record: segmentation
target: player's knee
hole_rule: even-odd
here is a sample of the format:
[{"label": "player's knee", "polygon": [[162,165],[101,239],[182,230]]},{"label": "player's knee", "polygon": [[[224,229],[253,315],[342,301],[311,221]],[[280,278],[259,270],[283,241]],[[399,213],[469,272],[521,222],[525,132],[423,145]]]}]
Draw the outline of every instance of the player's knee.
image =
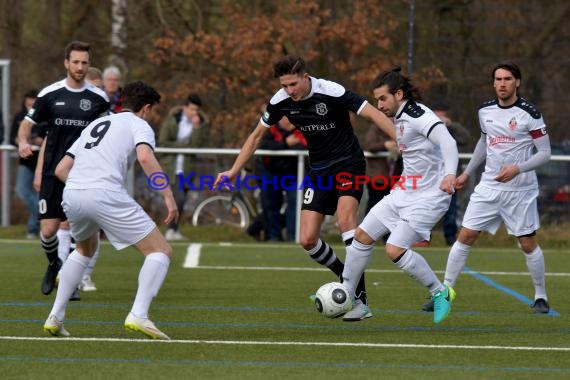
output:
[{"label": "player's knee", "polygon": [[519,237],[518,241],[519,241],[520,246],[524,253],[529,254],[535,250],[538,245],[537,240],[533,237]]},{"label": "player's knee", "polygon": [[391,260],[393,261],[402,255],[406,250],[407,249],[390,244],[386,244],[385,249],[386,253]]},{"label": "player's knee", "polygon": [[170,259],[172,256],[172,248],[170,244],[166,243],[161,251],[163,253],[169,257]]},{"label": "player's knee", "polygon": [[355,229],[355,234],[354,238],[359,242],[366,245],[371,245],[375,243],[374,239],[368,235],[365,231],[360,228]]},{"label": "player's knee", "polygon": [[49,225],[45,225],[40,227],[40,232],[42,236],[46,239],[48,239],[52,237],[57,234],[58,229],[57,227],[53,227]]},{"label": "player's knee", "polygon": [[458,235],[457,240],[463,244],[470,246],[472,246],[476,241],[481,231],[477,231],[462,227]]},{"label": "player's knee", "polygon": [[305,235],[301,234],[299,241],[300,244],[303,249],[308,250],[314,248],[317,244],[319,237],[317,236],[309,235]]}]

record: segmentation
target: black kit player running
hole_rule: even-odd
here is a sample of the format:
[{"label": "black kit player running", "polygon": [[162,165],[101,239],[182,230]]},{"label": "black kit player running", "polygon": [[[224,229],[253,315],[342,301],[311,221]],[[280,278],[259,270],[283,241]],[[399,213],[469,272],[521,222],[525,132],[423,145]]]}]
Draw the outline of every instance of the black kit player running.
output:
[{"label": "black kit player running", "polygon": [[[355,187],[353,177],[365,174],[365,162],[363,152],[354,133],[350,119],[350,112],[369,119],[390,137],[395,138],[393,123],[383,114],[359,95],[334,82],[309,76],[302,57],[287,55],[273,65],[274,77],[279,79],[281,87],[270,100],[257,126],[245,142],[231,169],[218,174],[214,187],[221,185],[223,181],[233,180],[254,153],[263,137],[270,127],[285,117],[306,137],[309,153],[311,186],[305,186],[303,203],[301,207],[299,243],[312,260],[328,268],[340,278],[344,267],[343,263],[336,255],[330,245],[320,238],[321,227],[326,215],[336,214],[338,226],[345,244],[351,243],[358,220],[358,206],[363,190]],[[367,307],[357,306],[342,318],[346,321],[356,321],[372,317]],[[359,283],[356,305],[366,305],[366,299],[363,276]],[[343,171],[343,186],[336,186],[336,174]]]}]

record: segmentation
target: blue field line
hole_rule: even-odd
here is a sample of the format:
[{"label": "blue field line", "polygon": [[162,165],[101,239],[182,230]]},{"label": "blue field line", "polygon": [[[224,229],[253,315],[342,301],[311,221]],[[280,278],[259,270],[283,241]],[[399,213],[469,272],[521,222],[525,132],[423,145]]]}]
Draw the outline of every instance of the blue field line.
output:
[{"label": "blue field line", "polygon": [[[251,312],[255,313],[260,312],[299,313],[306,314],[309,309],[314,310],[312,306],[304,307],[272,307],[250,306],[230,306],[208,305],[158,305],[153,305],[153,309],[161,310],[200,311],[210,312],[215,311],[230,313],[237,312]],[[472,310],[470,311],[454,311],[452,315],[473,316],[478,316],[482,315],[486,316],[499,317],[537,318],[536,314],[524,312],[508,312],[476,311]],[[132,304],[78,303],[69,304],[69,310],[78,309],[116,309],[128,311]],[[52,306],[51,302],[6,301],[8,302],[0,302],[0,310],[3,308],[43,308],[48,309]],[[372,308],[372,311],[380,315],[385,314],[414,315],[427,315],[426,312],[420,310],[394,309],[382,309]]]},{"label": "blue field line", "polygon": [[[464,272],[470,275],[494,288],[502,292],[514,297],[520,301],[528,305],[532,305],[534,301],[527,297],[521,294],[494,281],[488,277],[484,275],[465,266],[464,268]],[[548,315],[553,316],[560,316],[560,314],[551,307]]]},{"label": "blue field line", "polygon": [[434,364],[419,364],[367,363],[339,362],[284,361],[262,361],[240,360],[202,360],[198,359],[158,360],[145,358],[131,359],[103,358],[73,358],[45,357],[7,356],[0,358],[0,362],[36,363],[53,364],[82,364],[86,363],[105,364],[131,364],[138,365],[145,364],[152,365],[172,366],[188,365],[193,366],[215,366],[262,367],[269,368],[273,367],[292,368],[319,368],[378,369],[398,369],[443,371],[441,370],[484,372],[519,373],[530,373],[534,374],[547,373],[555,373],[559,374],[570,373],[570,368],[519,367],[493,367],[466,365]]},{"label": "blue field line", "polygon": [[[507,333],[525,334],[537,332],[535,328],[503,327],[452,327],[434,325],[424,326],[371,325],[361,324],[325,324],[317,323],[313,324],[295,323],[263,323],[241,322],[197,322],[185,321],[181,322],[171,321],[160,321],[159,325],[164,328],[180,328],[184,329],[195,328],[235,328],[242,329],[247,328],[251,329],[292,330],[333,330],[381,332],[397,332],[401,331],[412,332],[429,332],[436,331],[482,333],[498,334]],[[119,329],[123,324],[124,320],[110,320],[106,321],[96,320],[66,320],[65,324],[70,331],[76,326],[117,326]],[[0,319],[0,325],[30,325],[41,326],[45,320],[33,319]],[[566,334],[570,333],[570,328],[542,328],[541,332],[547,334]]]}]

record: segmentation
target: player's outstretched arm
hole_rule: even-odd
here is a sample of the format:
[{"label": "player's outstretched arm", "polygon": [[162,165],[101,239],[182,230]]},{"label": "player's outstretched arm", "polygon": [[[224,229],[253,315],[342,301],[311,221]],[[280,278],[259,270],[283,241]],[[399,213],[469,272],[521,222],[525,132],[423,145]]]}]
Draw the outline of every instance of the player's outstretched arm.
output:
[{"label": "player's outstretched arm", "polygon": [[367,103],[364,107],[360,113],[360,115],[367,118],[372,121],[375,125],[393,140],[396,140],[396,136],[395,129],[393,122],[385,114],[380,111],[375,107]]},{"label": "player's outstretched arm", "polygon": [[268,128],[261,123],[258,123],[257,127],[251,133],[243,145],[231,169],[218,174],[216,180],[213,185],[214,189],[218,188],[219,184],[226,178],[231,182],[241,170],[253,155],[255,151],[259,146],[264,134],[267,132]]},{"label": "player's outstretched arm", "polygon": [[[149,176],[154,173],[163,171],[151,147],[146,144],[139,144],[136,149],[137,159],[142,168],[147,176]],[[170,186],[166,186],[165,188],[159,191],[163,197],[167,208],[168,214],[163,223],[168,224],[173,221],[177,222],[179,217],[179,212]]]}]

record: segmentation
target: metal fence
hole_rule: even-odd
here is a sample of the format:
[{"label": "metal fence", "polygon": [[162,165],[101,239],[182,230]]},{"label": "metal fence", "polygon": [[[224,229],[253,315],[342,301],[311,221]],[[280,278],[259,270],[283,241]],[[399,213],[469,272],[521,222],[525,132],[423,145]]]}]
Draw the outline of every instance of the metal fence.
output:
[{"label": "metal fence", "polygon": [[[549,163],[537,170],[540,185],[539,206],[541,217],[545,223],[557,223],[570,221],[570,201],[567,196],[570,192],[570,155],[554,154]],[[159,154],[192,154],[201,159],[199,164],[193,171],[202,174],[214,176],[220,171],[229,169],[240,149],[188,148],[168,148],[158,147],[155,151]],[[18,164],[18,157],[15,147],[8,145],[0,145],[0,149],[2,160],[1,186],[2,200],[1,204],[2,216],[2,226],[8,226],[12,224],[12,214],[17,206],[14,191],[15,169]],[[144,204],[146,197],[153,193],[146,181],[146,176],[138,170],[131,170],[128,183],[129,192],[140,202]],[[297,168],[298,184],[305,174],[304,162],[308,152],[295,150],[287,151],[263,150],[257,150],[254,155],[273,156],[290,156],[297,157],[298,163]],[[458,222],[460,222],[471,191],[477,179],[472,177],[467,190],[461,191],[458,198]],[[387,157],[387,152],[375,153],[365,152],[365,156],[376,157]],[[464,166],[471,157],[471,154],[460,154],[460,162]],[[299,209],[303,193],[300,190],[297,195],[297,204]],[[299,211],[297,217],[297,230],[299,227]],[[191,197],[198,198],[197,194],[192,194]]]}]

